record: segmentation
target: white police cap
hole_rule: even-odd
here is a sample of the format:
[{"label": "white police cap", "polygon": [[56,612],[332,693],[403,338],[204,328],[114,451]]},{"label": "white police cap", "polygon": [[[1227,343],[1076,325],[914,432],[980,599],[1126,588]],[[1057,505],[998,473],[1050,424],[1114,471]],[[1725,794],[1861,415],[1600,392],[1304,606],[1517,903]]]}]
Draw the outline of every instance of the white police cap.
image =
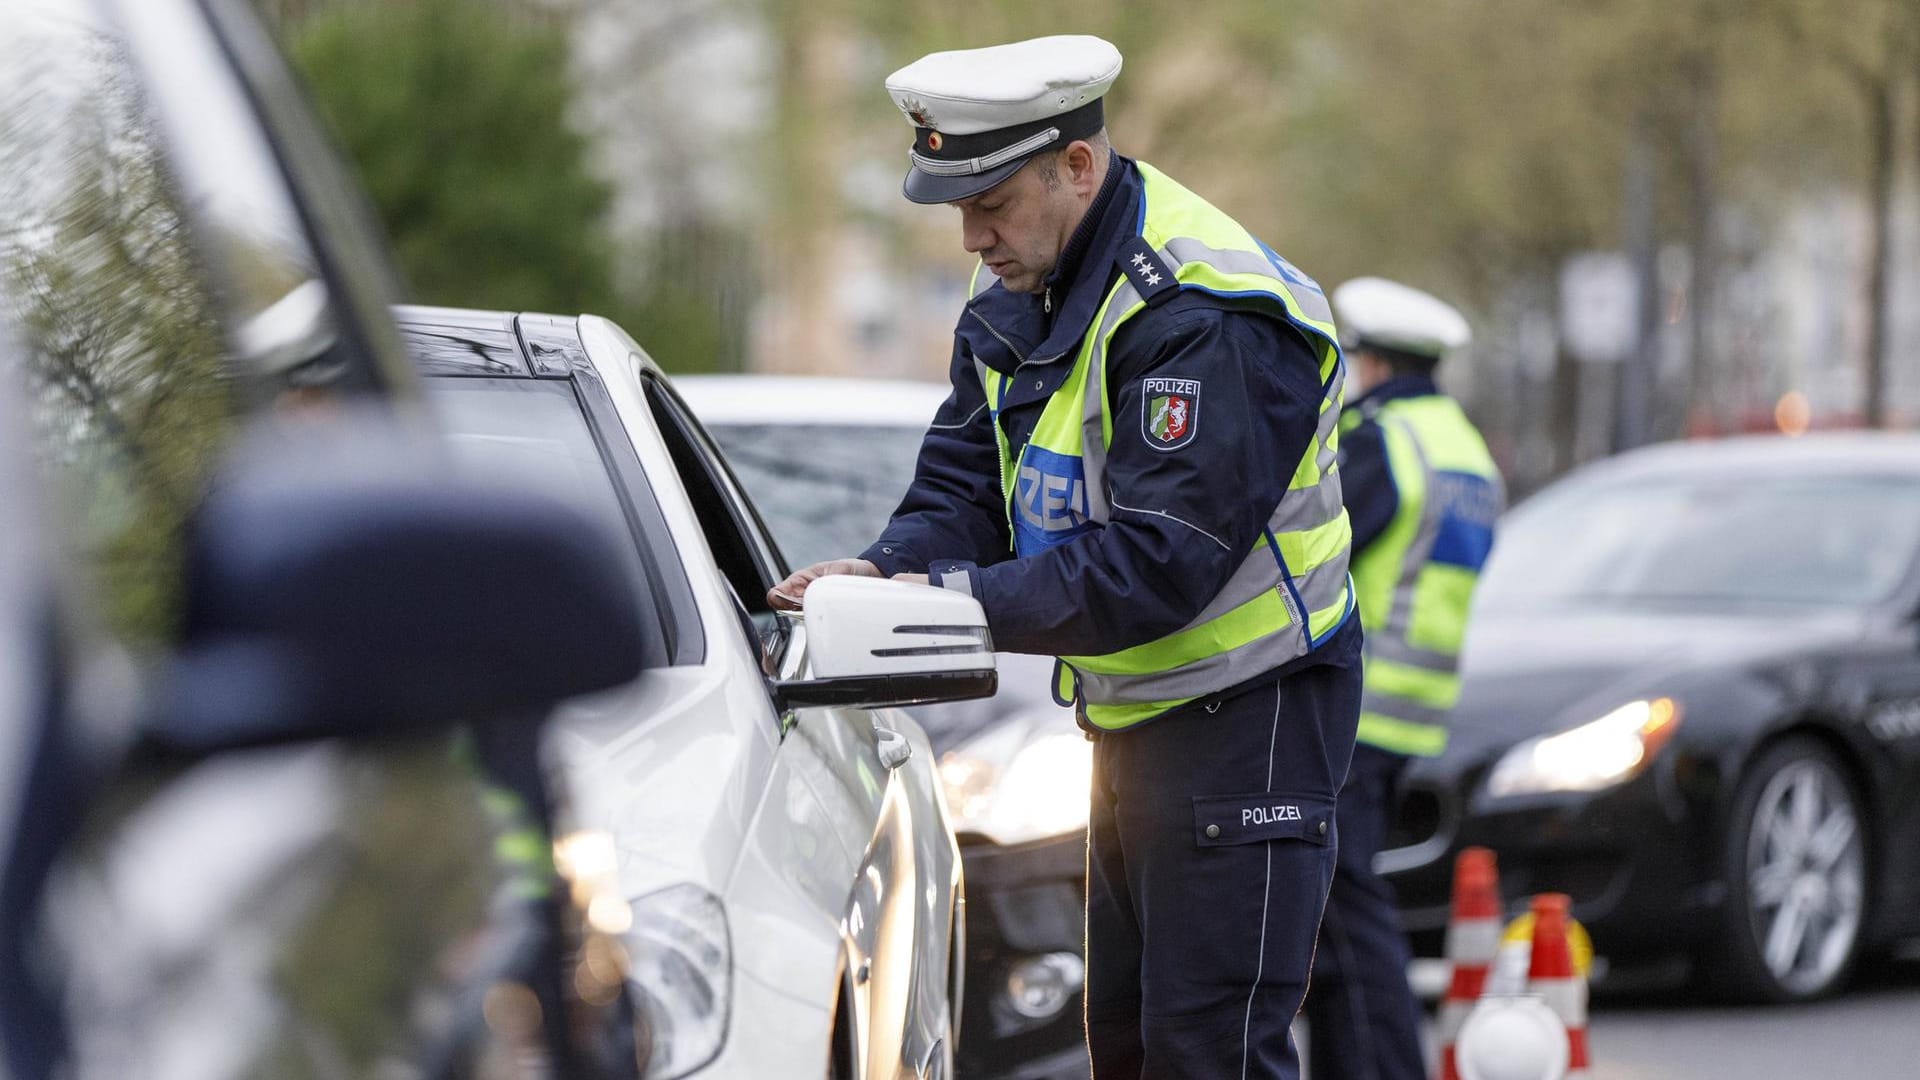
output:
[{"label": "white police cap", "polygon": [[932,53],[893,73],[885,82],[891,99],[917,130],[903,189],[907,199],[921,203],[949,202],[978,195],[1005,180],[1034,154],[1091,136],[1104,126],[1102,99],[1121,71],[1122,59],[1116,47],[1099,37],[1066,34],[983,48]]},{"label": "white police cap", "polygon": [[1378,277],[1361,277],[1343,283],[1332,292],[1331,301],[1342,342],[1349,348],[1378,347],[1438,360],[1444,353],[1467,345],[1472,337],[1469,324],[1456,308],[1423,291]]}]

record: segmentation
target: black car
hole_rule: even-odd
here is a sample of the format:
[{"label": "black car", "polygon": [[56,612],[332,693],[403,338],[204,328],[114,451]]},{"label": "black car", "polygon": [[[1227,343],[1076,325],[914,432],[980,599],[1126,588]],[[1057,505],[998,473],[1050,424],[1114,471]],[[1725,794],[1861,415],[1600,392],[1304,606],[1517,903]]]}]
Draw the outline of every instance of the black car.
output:
[{"label": "black car", "polygon": [[1497,852],[1504,897],[1515,907],[1536,891],[1567,892],[1600,953],[1616,966],[1686,957],[1702,980],[1734,996],[1763,1000],[1809,999],[1841,987],[1860,954],[1920,930],[1920,437],[1858,434],[1677,444],[1642,450],[1582,469],[1532,497],[1503,520],[1477,599],[1447,751],[1411,767],[1396,824],[1398,846],[1380,856],[1421,955],[1439,953],[1454,854],[1481,844]]}]

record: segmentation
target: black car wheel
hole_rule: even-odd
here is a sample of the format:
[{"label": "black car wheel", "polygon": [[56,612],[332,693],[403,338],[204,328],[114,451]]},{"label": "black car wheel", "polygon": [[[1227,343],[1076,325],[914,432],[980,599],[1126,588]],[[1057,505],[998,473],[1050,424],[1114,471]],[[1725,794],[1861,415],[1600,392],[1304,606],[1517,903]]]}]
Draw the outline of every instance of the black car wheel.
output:
[{"label": "black car wheel", "polygon": [[1844,983],[1856,956],[1865,913],[1867,868],[1861,801],[1835,755],[1813,739],[1793,738],[1770,747],[1757,758],[1742,781],[1729,822],[1726,860],[1730,891],[1721,944],[1704,973],[1725,992],[1744,999],[1779,1002],[1809,1000],[1831,992]]}]

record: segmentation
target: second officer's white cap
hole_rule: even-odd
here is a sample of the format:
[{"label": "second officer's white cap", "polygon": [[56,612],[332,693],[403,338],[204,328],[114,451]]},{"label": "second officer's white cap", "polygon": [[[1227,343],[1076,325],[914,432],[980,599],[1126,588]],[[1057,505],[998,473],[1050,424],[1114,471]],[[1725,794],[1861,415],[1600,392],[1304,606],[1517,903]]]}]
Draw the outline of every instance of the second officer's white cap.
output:
[{"label": "second officer's white cap", "polygon": [[1121,72],[1122,56],[1111,43],[1094,36],[1066,34],[983,48],[932,53],[892,73],[885,83],[890,98],[916,129],[903,191],[908,199],[922,203],[949,202],[978,195],[1010,177],[1031,155],[1091,136],[1104,126],[1102,99]]},{"label": "second officer's white cap", "polygon": [[1457,309],[1424,291],[1379,277],[1361,277],[1344,282],[1332,292],[1331,302],[1342,342],[1347,348],[1363,348],[1369,345],[1438,360],[1443,354],[1467,345],[1471,339],[1470,325]]}]

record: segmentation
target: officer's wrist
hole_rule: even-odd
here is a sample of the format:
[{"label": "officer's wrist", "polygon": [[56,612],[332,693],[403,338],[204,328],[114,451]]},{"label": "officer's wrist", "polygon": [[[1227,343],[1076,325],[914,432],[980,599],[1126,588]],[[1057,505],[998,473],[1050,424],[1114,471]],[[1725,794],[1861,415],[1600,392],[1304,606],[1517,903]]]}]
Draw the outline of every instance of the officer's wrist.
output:
[{"label": "officer's wrist", "polygon": [[978,598],[974,586],[974,572],[978,569],[975,563],[959,560],[936,560],[930,565],[928,574],[929,584]]},{"label": "officer's wrist", "polygon": [[925,573],[928,565],[904,545],[883,539],[855,557],[870,563],[878,569],[880,576],[889,578],[902,573]]}]

